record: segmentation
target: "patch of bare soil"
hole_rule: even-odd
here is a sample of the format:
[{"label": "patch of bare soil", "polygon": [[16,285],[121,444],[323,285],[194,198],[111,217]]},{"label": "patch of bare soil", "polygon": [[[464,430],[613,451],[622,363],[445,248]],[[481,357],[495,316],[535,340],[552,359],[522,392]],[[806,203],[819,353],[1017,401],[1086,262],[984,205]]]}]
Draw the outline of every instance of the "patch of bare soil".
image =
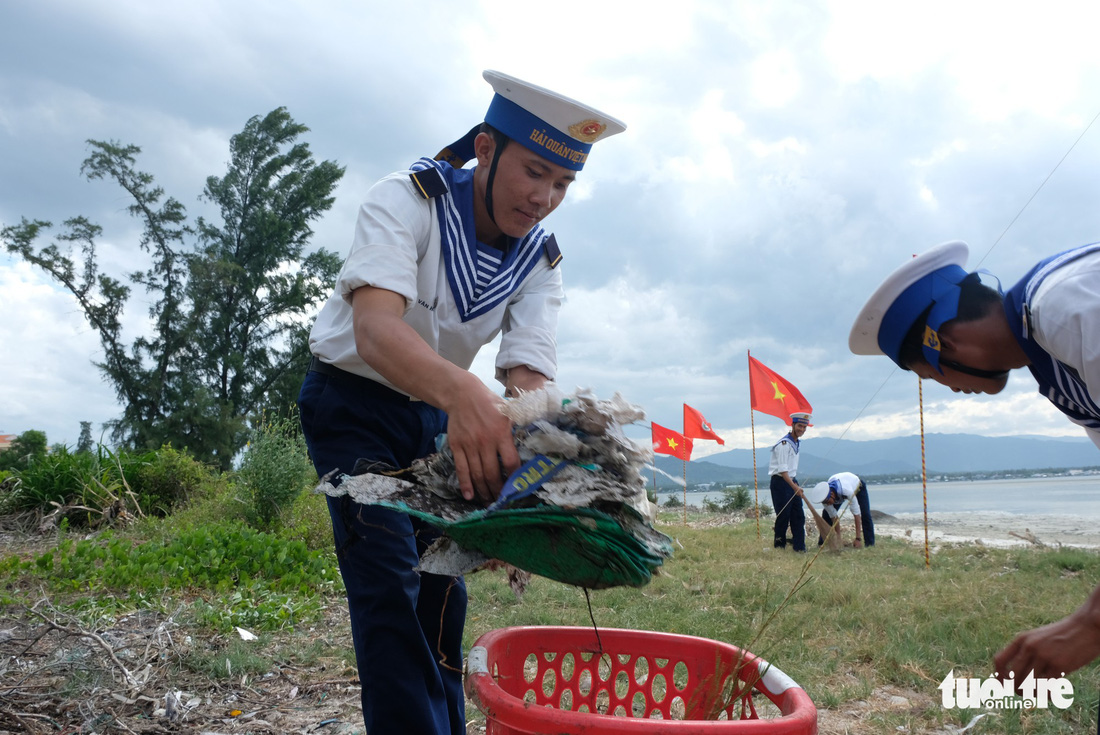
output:
[{"label": "patch of bare soil", "polygon": [[874,690],[866,699],[853,702],[848,702],[835,709],[818,709],[819,717],[818,726],[820,735],[878,735],[884,731],[882,719],[887,713],[910,724],[895,726],[889,730],[900,735],[954,735],[959,729],[949,725],[942,727],[922,724],[927,718],[927,713],[940,707],[940,702],[927,694],[891,686],[885,686]]},{"label": "patch of bare soil", "polygon": [[[16,584],[0,592],[0,733],[107,735],[117,733],[228,733],[322,733],[343,735],[363,731],[356,672],[346,659],[352,651],[345,607],[336,603],[324,611],[325,618],[308,631],[285,632],[251,642],[248,650],[253,672],[257,660],[264,662],[261,673],[232,672],[229,651],[235,640],[205,630],[191,629],[174,614],[144,611],[100,623],[90,630],[74,616],[61,612],[47,595]],[[0,529],[0,556],[34,557],[55,545],[55,535],[26,532],[26,523],[2,523]],[[307,636],[325,639],[316,652],[306,651]],[[201,673],[218,667],[220,674]]]},{"label": "patch of bare soil", "polygon": [[[269,671],[256,675],[241,674],[215,678],[197,672],[184,663],[192,657],[215,661],[230,642],[223,636],[202,636],[185,630],[171,617],[150,613],[133,614],[99,630],[87,630],[43,601],[31,607],[9,606],[0,613],[0,733],[210,733],[362,733],[358,684],[353,670],[345,661],[319,658],[303,664],[279,660],[279,641],[271,641],[254,653],[271,661]],[[343,610],[331,611],[326,631],[346,628]]]}]

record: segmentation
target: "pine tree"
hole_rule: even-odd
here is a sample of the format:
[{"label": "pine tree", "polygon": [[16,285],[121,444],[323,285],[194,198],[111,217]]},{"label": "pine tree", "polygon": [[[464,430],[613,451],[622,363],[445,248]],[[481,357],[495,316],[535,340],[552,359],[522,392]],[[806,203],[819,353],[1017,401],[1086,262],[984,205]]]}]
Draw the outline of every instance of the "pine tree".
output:
[{"label": "pine tree", "polygon": [[[294,122],[284,107],[253,118],[230,140],[230,160],[225,177],[208,177],[202,198],[218,207],[221,221],[188,220],[184,206],[155,185],[152,175],[136,170],[137,146],[89,140],[93,151],[80,169],[87,178],[115,181],[133,200],[127,211],[144,225],[138,247],[151,256],[148,269],[116,277],[99,272],[95,240],[103,233],[99,226],[80,216],[68,219],[52,244],[38,249],[34,243],[52,223],[27,219],[0,231],[6,249],[45,270],[72,294],[89,324],[99,333],[103,354],[97,365],[116,391],[123,414],[107,424],[115,442],[137,449],[156,449],[166,444],[187,449],[199,459],[227,468],[247,439],[249,418],[268,406],[285,411],[309,361],[303,326],[328,293],[342,260],[325,249],[306,253],[312,223],[333,205],[332,193],[345,170],[330,160],[316,164],[307,144],[297,139],[309,129]],[[124,340],[121,317],[134,287],[143,288],[153,302],[148,310],[153,329],[129,343]]]}]

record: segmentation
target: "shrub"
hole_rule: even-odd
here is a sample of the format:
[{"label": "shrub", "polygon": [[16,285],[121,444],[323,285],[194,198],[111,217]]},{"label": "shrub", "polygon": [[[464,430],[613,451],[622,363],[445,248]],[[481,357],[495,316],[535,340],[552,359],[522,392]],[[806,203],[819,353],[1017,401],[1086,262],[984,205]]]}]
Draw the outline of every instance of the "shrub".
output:
[{"label": "shrub", "polygon": [[19,478],[10,472],[5,470],[0,472],[0,515],[8,514],[15,511],[16,490],[19,484]]},{"label": "shrub", "polygon": [[0,511],[9,512],[36,510],[46,513],[55,511],[58,506],[75,506],[63,515],[79,525],[92,525],[110,509],[112,518],[118,511],[125,510],[133,515],[166,515],[181,503],[199,493],[204,486],[218,481],[216,474],[186,454],[167,447],[155,452],[132,453],[121,450],[115,453],[101,444],[94,451],[74,452],[63,446],[35,458],[27,467],[15,471],[0,491]]},{"label": "shrub", "polygon": [[683,504],[679,498],[674,494],[670,494],[662,505],[667,508],[677,508],[682,507]]},{"label": "shrub", "polygon": [[237,474],[251,508],[253,522],[260,528],[271,529],[281,525],[282,516],[304,490],[315,482],[316,474],[309,458],[296,413],[292,411],[288,417],[270,420],[265,417],[255,430]]},{"label": "shrub", "polygon": [[97,453],[73,453],[63,446],[52,452],[37,456],[25,467],[14,471],[12,475],[18,479],[4,505],[11,511],[41,510],[46,512],[54,510],[54,505],[80,505],[99,509],[98,497],[108,494],[108,489],[115,485],[117,473],[110,473],[110,463],[105,461],[104,450]]},{"label": "shrub", "polygon": [[730,513],[745,510],[753,506],[753,501],[747,487],[739,485],[737,486],[727,486],[722,489],[722,499],[716,502],[706,499],[707,511]]},{"label": "shrub", "polygon": [[137,455],[122,455],[120,461],[123,472],[143,511],[148,515],[165,516],[184,503],[193,500],[218,481],[217,471],[186,454],[167,445],[158,451]]},{"label": "shrub", "polygon": [[33,575],[58,591],[91,593],[105,599],[119,592],[156,598],[170,592],[202,593],[211,600],[194,602],[205,622],[226,631],[239,624],[267,630],[291,627],[307,613],[311,615],[319,608],[319,597],[338,589],[338,578],[332,552],[310,551],[301,540],[288,540],[238,524],[230,523],[182,530],[178,535],[159,538],[139,539],[109,530],[85,540],[63,536],[56,548],[25,561],[16,555],[0,560],[0,579],[10,583]]},{"label": "shrub", "polygon": [[48,453],[49,449],[46,434],[37,430],[28,430],[16,437],[8,448],[0,451],[0,469],[11,470],[17,470],[24,469],[36,460]]},{"label": "shrub", "polygon": [[312,550],[331,551],[333,547],[333,534],[325,496],[311,492],[306,492],[301,494],[283,516],[283,526],[282,535],[287,538],[300,539]]}]

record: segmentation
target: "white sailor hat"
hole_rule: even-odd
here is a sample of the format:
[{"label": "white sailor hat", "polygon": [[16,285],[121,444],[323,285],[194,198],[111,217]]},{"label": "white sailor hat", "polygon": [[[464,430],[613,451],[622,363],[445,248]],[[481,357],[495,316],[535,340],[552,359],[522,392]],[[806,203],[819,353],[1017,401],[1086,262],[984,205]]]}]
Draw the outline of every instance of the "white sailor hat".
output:
[{"label": "white sailor hat", "polygon": [[517,142],[547,159],[570,170],[581,170],[594,142],[624,131],[625,124],[607,114],[557,93],[496,71],[488,70],[482,74],[496,92],[485,117],[484,121]]},{"label": "white sailor hat", "polygon": [[901,361],[900,352],[906,335],[922,315],[928,310],[922,342],[924,358],[939,372],[940,341],[938,331],[943,323],[957,316],[961,282],[970,274],[964,268],[968,255],[968,247],[964,242],[954,241],[942,244],[909,260],[887,277],[865,304],[856,319],[849,337],[850,351],[858,355],[885,354],[900,367],[908,369]]},{"label": "white sailor hat", "polygon": [[830,486],[828,482],[820,482],[810,488],[803,488],[804,495],[809,502],[814,503],[822,503],[828,495],[830,490]]},{"label": "white sailor hat", "polygon": [[792,426],[797,423],[803,423],[809,426],[813,426],[810,423],[813,414],[805,412],[796,412],[790,414],[790,422]]},{"label": "white sailor hat", "polygon": [[[596,109],[549,90],[497,71],[485,70],[482,77],[493,87],[495,93],[483,121],[525,147],[550,161],[567,169],[577,171],[582,170],[594,142],[625,131],[626,126],[621,121]],[[473,144],[478,128],[474,127],[466,136],[442,151],[436,158],[449,161],[458,168],[473,157]]]}]

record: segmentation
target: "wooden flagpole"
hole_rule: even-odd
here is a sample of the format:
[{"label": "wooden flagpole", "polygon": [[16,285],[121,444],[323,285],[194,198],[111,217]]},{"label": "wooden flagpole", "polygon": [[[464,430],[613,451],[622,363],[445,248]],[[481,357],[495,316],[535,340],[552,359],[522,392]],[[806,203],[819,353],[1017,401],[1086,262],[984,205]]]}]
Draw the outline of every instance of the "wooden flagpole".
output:
[{"label": "wooden flagpole", "polygon": [[[750,372],[750,416],[751,438],[751,452],[753,461],[754,483],[754,497],[756,521],[756,525],[758,541],[761,539],[760,520],[760,509],[758,487],[757,466],[755,454],[755,437],[754,418],[752,404],[751,377]],[[747,356],[751,357],[751,352],[747,349]]]},{"label": "wooden flagpole", "polygon": [[923,417],[923,389],[921,380],[918,376],[919,410],[920,420],[921,456],[921,469],[924,518],[925,552],[926,568],[930,568],[930,558],[928,528],[927,489],[926,457],[925,450],[925,437]]},{"label": "wooden flagpole", "polygon": [[[752,409],[750,405],[751,446],[751,451],[753,459],[754,485],[754,495],[756,522],[756,526],[758,541],[761,539],[760,518],[760,509],[758,489],[757,464],[755,454],[755,441],[754,418]],[[750,397],[750,403],[751,405],[751,395]]]},{"label": "wooden flagpole", "polygon": [[687,462],[685,459],[683,462],[683,477],[684,481],[683,492],[683,521],[686,526],[687,523],[687,515],[686,482],[686,468]]}]

